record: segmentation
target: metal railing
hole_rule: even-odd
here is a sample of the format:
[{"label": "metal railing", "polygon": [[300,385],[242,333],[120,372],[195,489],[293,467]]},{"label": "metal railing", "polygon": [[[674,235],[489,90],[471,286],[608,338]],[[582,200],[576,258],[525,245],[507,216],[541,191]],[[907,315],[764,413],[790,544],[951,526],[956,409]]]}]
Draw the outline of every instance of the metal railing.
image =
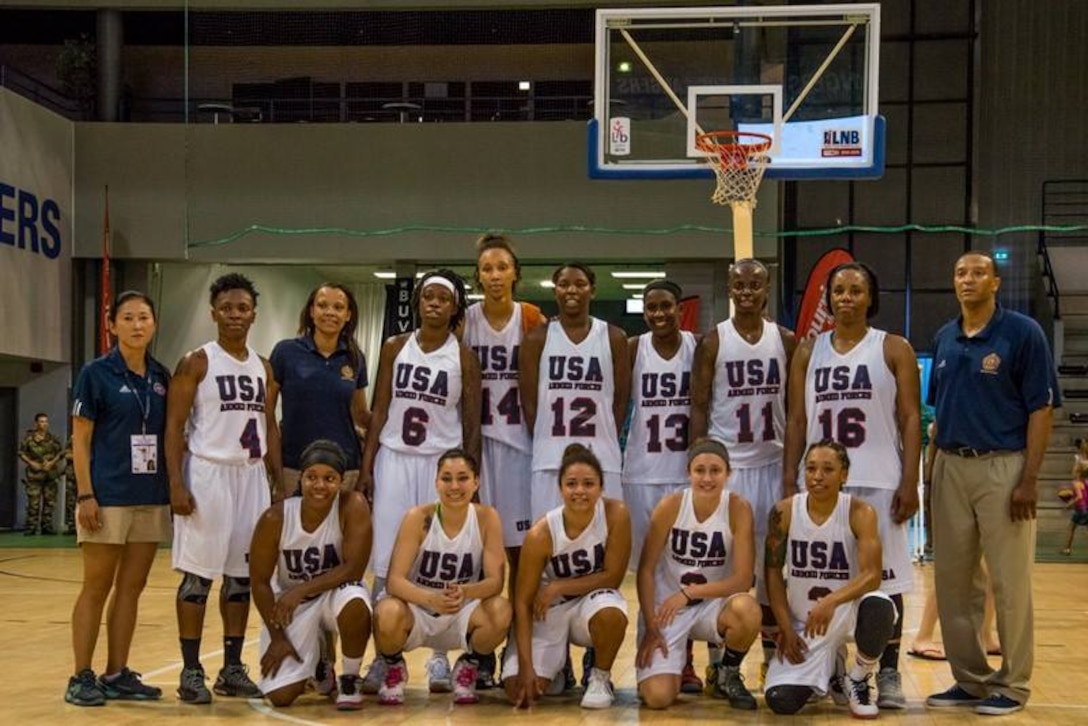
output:
[{"label": "metal railing", "polygon": [[1050,246],[1084,245],[1088,240],[1088,233],[1048,231],[1047,227],[1084,225],[1088,223],[1088,179],[1046,180],[1042,184],[1041,228],[1038,234],[1037,253],[1041,261],[1047,297],[1051,300],[1055,320],[1060,320],[1060,292],[1049,252]]},{"label": "metal railing", "polygon": [[588,120],[592,113],[591,96],[559,96],[533,97],[524,95],[500,97],[429,98],[406,96],[387,97],[295,98],[257,98],[240,96],[232,98],[132,98],[131,121],[159,123],[184,122],[187,117],[190,123],[462,123],[467,122]]},{"label": "metal railing", "polygon": [[62,92],[28,75],[9,65],[0,65],[0,86],[71,120],[85,120],[88,109],[77,100],[69,97]]}]

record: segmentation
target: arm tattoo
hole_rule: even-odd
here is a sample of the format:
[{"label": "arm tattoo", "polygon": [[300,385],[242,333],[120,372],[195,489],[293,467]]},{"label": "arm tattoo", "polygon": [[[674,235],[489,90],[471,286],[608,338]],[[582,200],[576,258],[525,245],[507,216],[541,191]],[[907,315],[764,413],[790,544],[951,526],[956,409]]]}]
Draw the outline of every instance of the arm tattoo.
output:
[{"label": "arm tattoo", "polygon": [[765,547],[765,565],[769,568],[779,569],[785,565],[787,545],[787,532],[783,531],[782,522],[782,513],[777,505],[770,512],[768,531]]}]

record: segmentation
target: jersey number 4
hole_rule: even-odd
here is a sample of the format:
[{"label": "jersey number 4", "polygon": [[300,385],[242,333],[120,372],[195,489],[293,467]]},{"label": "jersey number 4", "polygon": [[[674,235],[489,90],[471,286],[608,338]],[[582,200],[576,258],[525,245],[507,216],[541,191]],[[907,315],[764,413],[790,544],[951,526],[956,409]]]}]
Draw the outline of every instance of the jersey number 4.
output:
[{"label": "jersey number 4", "polygon": [[261,439],[258,428],[258,423],[256,418],[250,418],[247,423],[239,439],[241,448],[248,451],[250,459],[254,460],[262,458]]},{"label": "jersey number 4", "polygon": [[[512,426],[520,425],[522,418],[518,389],[514,387],[501,397],[495,409],[500,416],[505,418],[505,424]],[[481,392],[482,398],[482,425],[494,425],[496,417],[493,412],[491,402],[491,389],[484,388]]]}]

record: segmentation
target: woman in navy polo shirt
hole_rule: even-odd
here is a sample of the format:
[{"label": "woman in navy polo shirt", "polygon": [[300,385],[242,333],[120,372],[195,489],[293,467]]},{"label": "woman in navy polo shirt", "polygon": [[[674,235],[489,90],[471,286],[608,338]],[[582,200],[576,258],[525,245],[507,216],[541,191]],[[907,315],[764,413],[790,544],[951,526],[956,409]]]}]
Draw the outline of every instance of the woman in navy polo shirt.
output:
[{"label": "woman in navy polo shirt", "polygon": [[355,297],[346,286],[335,283],[324,283],[312,291],[300,314],[298,337],[281,341],[274,347],[270,359],[275,381],[269,384],[268,405],[275,406],[277,396],[282,395],[282,452],[284,469],[282,497],[294,493],[299,479],[299,458],[306,445],[317,439],[329,439],[338,443],[347,455],[348,468],[343,478],[343,487],[349,490],[355,488],[362,456],[358,431],[366,429],[370,417],[366,397],[367,377],[365,357],[354,338],[360,315]]},{"label": "woman in navy polo shirt", "polygon": [[[152,299],[140,291],[126,291],[119,296],[109,313],[109,327],[118,344],[107,354],[87,364],[79,374],[73,392],[72,441],[77,487],[77,529],[84,565],[83,584],[72,614],[72,625],[75,672],[69,682],[65,701],[80,706],[103,705],[107,699],[153,700],[161,698],[161,689],[141,683],[139,674],[128,669],[128,657],[137,618],[138,602],[160,542],[170,541],[169,490],[163,455],[166,397],[170,375],[167,369],[149,355],[148,349],[157,325]],[[97,679],[91,667],[102,614],[108,595],[110,600],[107,618],[108,652],[105,674]]]}]

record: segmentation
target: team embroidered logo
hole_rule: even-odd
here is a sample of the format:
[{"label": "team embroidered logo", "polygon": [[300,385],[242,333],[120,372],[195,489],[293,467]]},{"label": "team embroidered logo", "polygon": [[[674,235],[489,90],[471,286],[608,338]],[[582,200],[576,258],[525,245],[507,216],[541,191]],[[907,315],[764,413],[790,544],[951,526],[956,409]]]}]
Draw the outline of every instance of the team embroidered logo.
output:
[{"label": "team embroidered logo", "polygon": [[346,380],[350,380],[354,379],[354,371],[351,366],[346,365],[342,367],[340,372],[342,379]]},{"label": "team embroidered logo", "polygon": [[982,359],[982,373],[995,374],[997,373],[1001,363],[1000,357],[996,353],[991,353]]},{"label": "team embroidered logo", "polygon": [[159,382],[155,382],[153,385],[153,390],[157,395],[162,396],[166,395],[166,388]]}]

